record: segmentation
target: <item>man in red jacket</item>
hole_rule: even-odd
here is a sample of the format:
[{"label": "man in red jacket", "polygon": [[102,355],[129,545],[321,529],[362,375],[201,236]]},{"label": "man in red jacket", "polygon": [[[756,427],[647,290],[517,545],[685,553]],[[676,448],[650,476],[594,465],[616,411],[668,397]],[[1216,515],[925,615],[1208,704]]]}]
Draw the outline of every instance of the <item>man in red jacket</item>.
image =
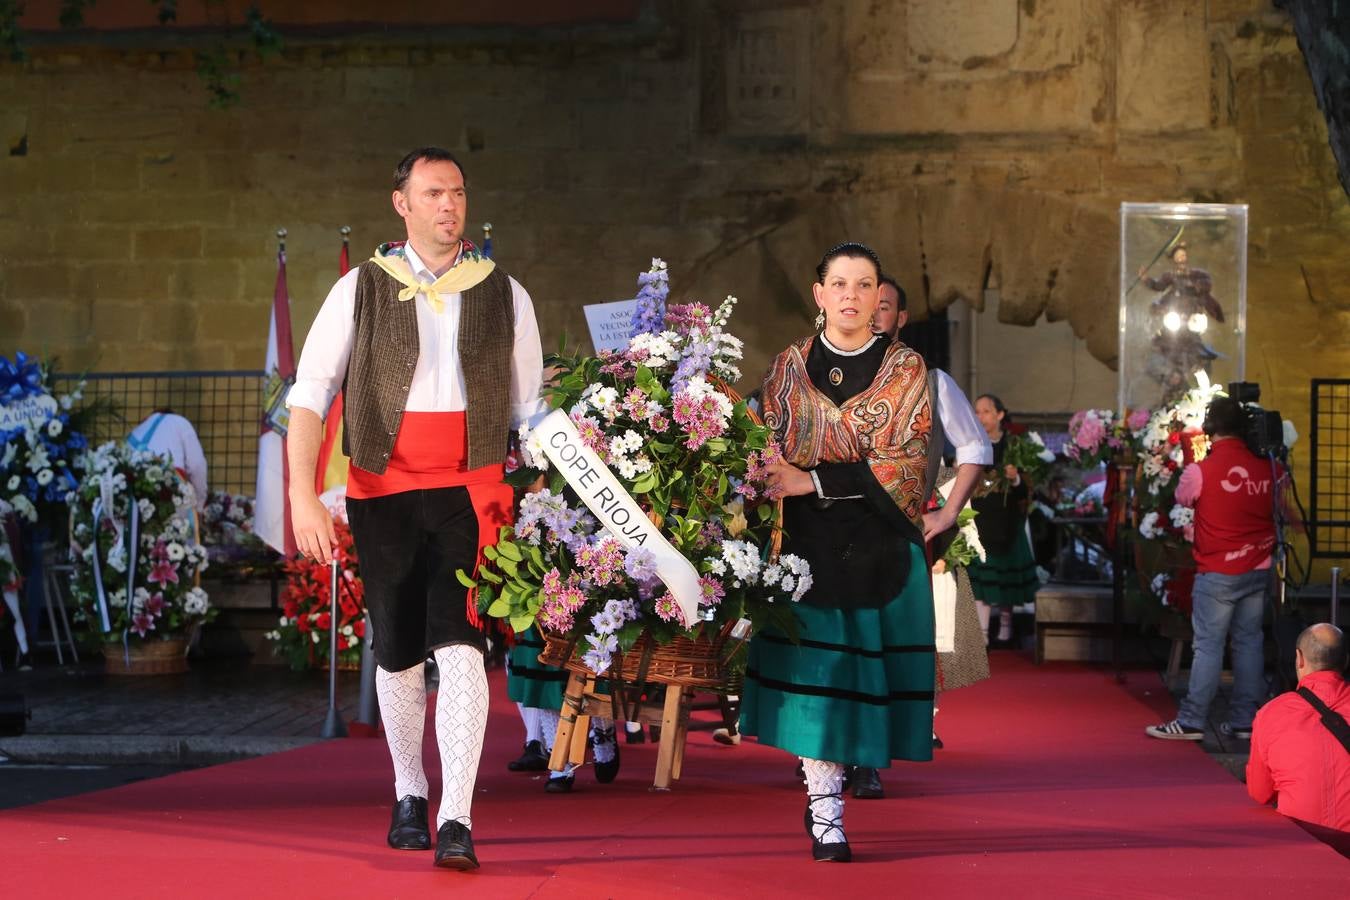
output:
[{"label": "man in red jacket", "polygon": [[1250,796],[1259,803],[1268,803],[1278,796],[1277,809],[1344,853],[1350,854],[1350,748],[1344,746],[1306,691],[1323,706],[1343,719],[1350,717],[1350,687],[1342,676],[1347,658],[1343,632],[1331,624],[1318,624],[1305,629],[1298,639],[1295,660],[1299,690],[1284,693],[1262,708],[1256,716],[1247,771],[1247,786]]},{"label": "man in red jacket", "polygon": [[1224,395],[1211,401],[1202,427],[1212,440],[1206,458],[1184,469],[1175,496],[1180,505],[1194,507],[1194,558],[1198,567],[1192,595],[1193,661],[1187,694],[1175,720],[1146,728],[1148,736],[1166,740],[1201,741],[1209,710],[1220,680],[1225,640],[1231,633],[1234,685],[1225,732],[1240,738],[1250,738],[1252,720],[1266,693],[1262,622],[1275,538],[1273,506],[1277,479],[1283,478],[1283,468],[1250,452],[1242,439],[1246,414],[1238,402]]}]

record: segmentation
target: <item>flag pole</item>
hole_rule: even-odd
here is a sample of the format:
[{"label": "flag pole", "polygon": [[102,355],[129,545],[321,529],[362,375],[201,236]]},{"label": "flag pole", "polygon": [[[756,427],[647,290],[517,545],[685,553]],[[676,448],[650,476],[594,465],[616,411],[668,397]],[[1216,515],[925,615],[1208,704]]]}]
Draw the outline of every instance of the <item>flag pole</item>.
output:
[{"label": "flag pole", "polygon": [[276,236],[278,243],[278,252],[284,254],[286,249],[286,238],[288,233],[286,228],[283,227],[276,230]]}]

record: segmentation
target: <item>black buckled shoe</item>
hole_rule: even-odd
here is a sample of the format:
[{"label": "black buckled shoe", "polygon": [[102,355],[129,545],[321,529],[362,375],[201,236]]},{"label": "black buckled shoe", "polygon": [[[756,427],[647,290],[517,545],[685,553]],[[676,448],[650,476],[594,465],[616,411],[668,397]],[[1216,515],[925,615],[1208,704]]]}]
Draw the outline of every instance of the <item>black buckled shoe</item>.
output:
[{"label": "black buckled shoe", "polygon": [[569,793],[572,791],[575,779],[575,775],[570,774],[558,777],[549,777],[546,782],[545,792],[549,793]]},{"label": "black buckled shoe", "polygon": [[612,747],[613,757],[609,762],[601,762],[597,760],[594,764],[594,770],[597,781],[603,784],[612,783],[618,775],[620,768],[620,755],[619,746],[614,728],[606,730],[602,729],[595,729],[592,747],[607,744]]},{"label": "black buckled shoe", "polygon": [[[822,819],[815,816],[811,807],[815,801],[832,797],[842,799],[842,793],[827,793],[825,794],[808,794],[808,801],[804,817],[807,831],[812,840],[812,856],[814,861],[837,862],[851,862],[851,850],[843,831],[841,818]],[[815,837],[813,828],[816,824],[823,827],[822,837],[832,830],[838,831],[843,840],[835,843],[824,843]]]},{"label": "black buckled shoe", "polygon": [[632,744],[638,744],[645,743],[646,737],[643,729],[640,725],[636,730],[629,730],[625,727],[625,743]]},{"label": "black buckled shoe", "polygon": [[463,870],[477,869],[480,865],[475,855],[470,829],[458,820],[449,820],[438,829],[437,844],[434,862],[436,867]]},{"label": "black buckled shoe", "polygon": [[530,771],[543,771],[547,769],[549,758],[543,747],[541,741],[533,740],[525,743],[523,754],[518,758],[507,763],[508,770],[513,772]]},{"label": "black buckled shoe", "polygon": [[428,850],[431,846],[430,834],[428,824],[428,802],[426,798],[407,794],[394,805],[387,840],[391,848],[402,850]]},{"label": "black buckled shoe", "polygon": [[933,731],[932,740],[932,745],[934,749],[943,749],[944,744],[941,738]]},{"label": "black buckled shoe", "polygon": [[884,791],[877,768],[858,767],[854,770],[852,789],[852,794],[855,799],[884,799]]}]

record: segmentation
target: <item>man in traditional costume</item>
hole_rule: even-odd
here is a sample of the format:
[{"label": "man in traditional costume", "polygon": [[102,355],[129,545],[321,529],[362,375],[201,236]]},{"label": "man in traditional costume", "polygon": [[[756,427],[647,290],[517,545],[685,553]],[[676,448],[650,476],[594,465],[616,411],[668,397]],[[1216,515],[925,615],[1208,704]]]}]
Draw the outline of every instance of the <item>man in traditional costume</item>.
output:
[{"label": "man in traditional costume", "polygon": [[929,458],[932,408],[925,362],[915,351],[871,333],[882,269],[873,251],[849,242],[826,252],[813,287],[821,333],[793,344],[776,358],[762,388],[764,419],[781,444],[786,462],[770,470],[770,485],[784,496],[784,549],[808,560],[814,582],[799,604],[800,642],[766,628],[751,643],[742,702],[742,732],[801,756],[809,796],[804,818],[815,860],[846,862],[852,856],[843,828],[842,789],[846,764],[885,769],[893,759],[930,760],[934,679],[934,613],[924,540],[950,528],[973,488],[980,466],[961,465],[948,507],[924,515],[922,501],[937,473]]},{"label": "man in traditional costume", "polygon": [[456,580],[456,570],[472,571],[482,550],[511,519],[512,489],[502,481],[509,432],[517,425],[541,417],[542,355],[534,311],[527,291],[462,237],[467,210],[464,171],[449,151],[428,147],[408,154],[395,170],[393,205],[406,224],[407,241],[381,245],[374,256],[336,282],[310,330],[290,395],[289,494],[296,545],[304,555],[327,562],[334,542],[331,517],[313,491],[323,417],[339,389],[345,391],[343,451],[351,457],[346,509],[359,556],[373,628],[377,694],[394,769],[396,799],[387,843],[397,849],[429,849],[428,783],[421,759],[426,700],[424,662],[433,656],[440,673],[434,723],[443,771],[434,864],[455,870],[478,867],[471,835],[471,804],[488,711],[484,629],[471,594]]},{"label": "man in traditional costume", "polygon": [[[956,466],[969,464],[984,466],[993,463],[992,446],[965,394],[948,373],[940,369],[928,368],[929,396],[934,406],[933,431],[930,437],[930,461],[939,460],[947,443],[953,447]],[[892,276],[882,274],[878,290],[878,306],[872,329],[888,341],[895,342],[908,320],[906,293]],[[859,767],[852,772],[852,792],[855,799],[883,799],[885,790],[875,767]],[[981,643],[978,656],[984,660],[984,671],[987,678],[987,660]],[[946,654],[949,671],[956,669],[952,654]],[[953,470],[939,479],[944,483],[955,477]],[[961,583],[968,591],[969,581],[962,572]],[[934,747],[941,747],[934,730]],[[925,502],[931,499],[931,492],[924,498]],[[934,554],[940,561],[941,551]],[[942,548],[951,542],[949,536]],[[943,667],[939,664],[939,676]]]}]

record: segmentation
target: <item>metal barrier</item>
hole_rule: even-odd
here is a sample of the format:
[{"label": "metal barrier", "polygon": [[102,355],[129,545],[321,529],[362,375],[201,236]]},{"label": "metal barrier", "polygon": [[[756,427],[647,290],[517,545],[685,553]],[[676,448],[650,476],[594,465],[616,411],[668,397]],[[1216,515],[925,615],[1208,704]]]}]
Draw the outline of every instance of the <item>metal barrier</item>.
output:
[{"label": "metal barrier", "polygon": [[199,436],[208,464],[210,489],[253,495],[255,490],[259,429],[264,378],[262,371],[177,371],[167,372],[92,373],[84,376],[57,375],[54,388],[63,393],[74,389],[82,377],[86,384],[80,406],[104,400],[111,408],[109,413],[98,417],[87,435],[92,445],[125,437],[138,423],[155,410],[167,407],[191,421]]},{"label": "metal barrier", "polygon": [[1312,556],[1339,559],[1350,557],[1350,379],[1313,379],[1311,383],[1310,450],[1310,501],[1308,513],[1308,530]]}]

